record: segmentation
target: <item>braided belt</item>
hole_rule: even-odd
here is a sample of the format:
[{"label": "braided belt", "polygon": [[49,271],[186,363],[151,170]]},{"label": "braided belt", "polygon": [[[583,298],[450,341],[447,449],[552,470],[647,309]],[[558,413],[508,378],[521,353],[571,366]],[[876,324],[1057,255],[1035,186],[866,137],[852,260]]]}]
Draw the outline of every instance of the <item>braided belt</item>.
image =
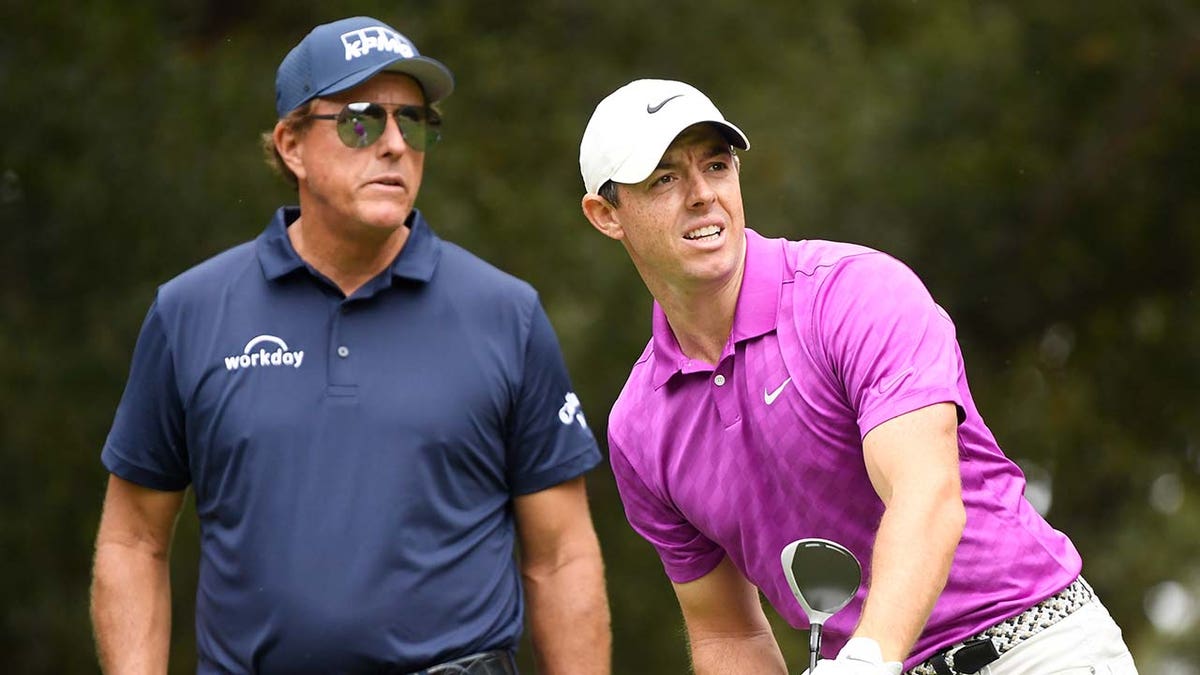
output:
[{"label": "braided belt", "polygon": [[[909,675],[946,675],[974,673],[1003,654],[1071,614],[1095,598],[1094,590],[1080,576],[1067,587],[1020,614],[989,627],[972,638],[954,645],[908,671]],[[956,669],[956,659],[959,663]]]}]

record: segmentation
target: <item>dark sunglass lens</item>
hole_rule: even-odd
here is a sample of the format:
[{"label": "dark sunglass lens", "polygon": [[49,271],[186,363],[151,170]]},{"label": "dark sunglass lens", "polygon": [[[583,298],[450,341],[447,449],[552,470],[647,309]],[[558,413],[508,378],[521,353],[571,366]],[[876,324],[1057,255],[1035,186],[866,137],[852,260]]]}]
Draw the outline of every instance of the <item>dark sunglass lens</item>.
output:
[{"label": "dark sunglass lens", "polygon": [[441,119],[427,107],[406,106],[399,108],[396,112],[396,118],[398,125],[407,144],[415,150],[422,152],[426,150],[440,139],[440,132],[438,128]]},{"label": "dark sunglass lens", "polygon": [[340,139],[347,146],[353,148],[360,148],[368,146],[375,142],[383,133],[386,126],[387,113],[381,106],[371,103],[350,103],[339,114],[337,122],[337,131]]},{"label": "dark sunglass lens", "polygon": [[419,152],[425,151],[429,145],[428,140],[428,135],[426,127],[422,122],[415,121],[407,117],[399,116],[397,122],[406,144],[413,149]]}]

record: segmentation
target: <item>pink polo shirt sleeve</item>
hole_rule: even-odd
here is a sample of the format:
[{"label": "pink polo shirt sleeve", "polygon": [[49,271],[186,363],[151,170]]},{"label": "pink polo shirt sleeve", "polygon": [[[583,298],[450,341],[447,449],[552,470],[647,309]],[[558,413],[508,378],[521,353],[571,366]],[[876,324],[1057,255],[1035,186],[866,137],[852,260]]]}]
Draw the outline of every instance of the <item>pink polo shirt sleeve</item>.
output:
[{"label": "pink polo shirt sleeve", "polygon": [[630,463],[619,441],[610,432],[609,439],[611,465],[628,521],[635,531],[654,547],[660,558],[666,575],[675,583],[684,583],[700,578],[716,567],[726,555],[716,543],[707,538],[676,509],[672,506],[667,498],[648,485]]},{"label": "pink polo shirt sleeve", "polygon": [[912,270],[888,254],[868,252],[843,259],[829,271],[815,297],[808,317],[796,316],[797,323],[806,324],[809,339],[819,347],[828,372],[840,381],[850,405],[856,413],[861,438],[884,421],[932,404],[950,401],[956,405],[960,424],[964,419],[963,402],[957,386],[961,372],[954,325],[944,310],[936,304],[924,285]]}]

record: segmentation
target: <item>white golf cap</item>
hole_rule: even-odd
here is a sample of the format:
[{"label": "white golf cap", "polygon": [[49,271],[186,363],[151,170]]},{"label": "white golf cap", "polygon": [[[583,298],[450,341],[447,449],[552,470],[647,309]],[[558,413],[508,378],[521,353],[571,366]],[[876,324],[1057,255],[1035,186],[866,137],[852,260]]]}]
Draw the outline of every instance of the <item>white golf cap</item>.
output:
[{"label": "white golf cap", "polygon": [[694,124],[708,122],[718,125],[734,147],[745,150],[749,148],[749,141],[742,131],[726,120],[709,98],[691,85],[678,81],[651,79],[643,79],[631,82],[613,92],[598,104],[585,130],[580,147],[580,167],[586,191],[594,195],[606,181],[631,184],[644,180],[655,170],[666,150],[679,133]]}]

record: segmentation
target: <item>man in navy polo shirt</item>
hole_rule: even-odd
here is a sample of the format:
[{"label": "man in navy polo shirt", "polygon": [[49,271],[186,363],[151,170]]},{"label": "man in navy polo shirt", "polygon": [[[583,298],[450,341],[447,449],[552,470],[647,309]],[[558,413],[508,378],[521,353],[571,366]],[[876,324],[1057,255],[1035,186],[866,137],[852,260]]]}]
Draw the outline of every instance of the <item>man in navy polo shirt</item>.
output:
[{"label": "man in navy polo shirt", "polygon": [[545,673],[608,673],[610,638],[601,558],[587,503],[583,475],[602,459],[569,380],[554,333],[533,288],[435,236],[415,206],[426,152],[438,140],[440,117],[432,105],[452,92],[453,77],[442,63],[421,55],[407,38],[378,20],[358,16],[317,27],[281,62],[275,87],[279,122],[268,136],[271,156],[298,190],[299,207],[282,207],[259,238],[220,254],[161,286],[143,324],[126,389],[101,456],[110,476],[96,547],[91,609],[101,663],[107,672],[166,672],[170,630],[169,550],[173,525],[190,484],[202,530],[195,633],[200,673],[516,673],[512,654],[519,640],[527,601],[536,660]]}]

